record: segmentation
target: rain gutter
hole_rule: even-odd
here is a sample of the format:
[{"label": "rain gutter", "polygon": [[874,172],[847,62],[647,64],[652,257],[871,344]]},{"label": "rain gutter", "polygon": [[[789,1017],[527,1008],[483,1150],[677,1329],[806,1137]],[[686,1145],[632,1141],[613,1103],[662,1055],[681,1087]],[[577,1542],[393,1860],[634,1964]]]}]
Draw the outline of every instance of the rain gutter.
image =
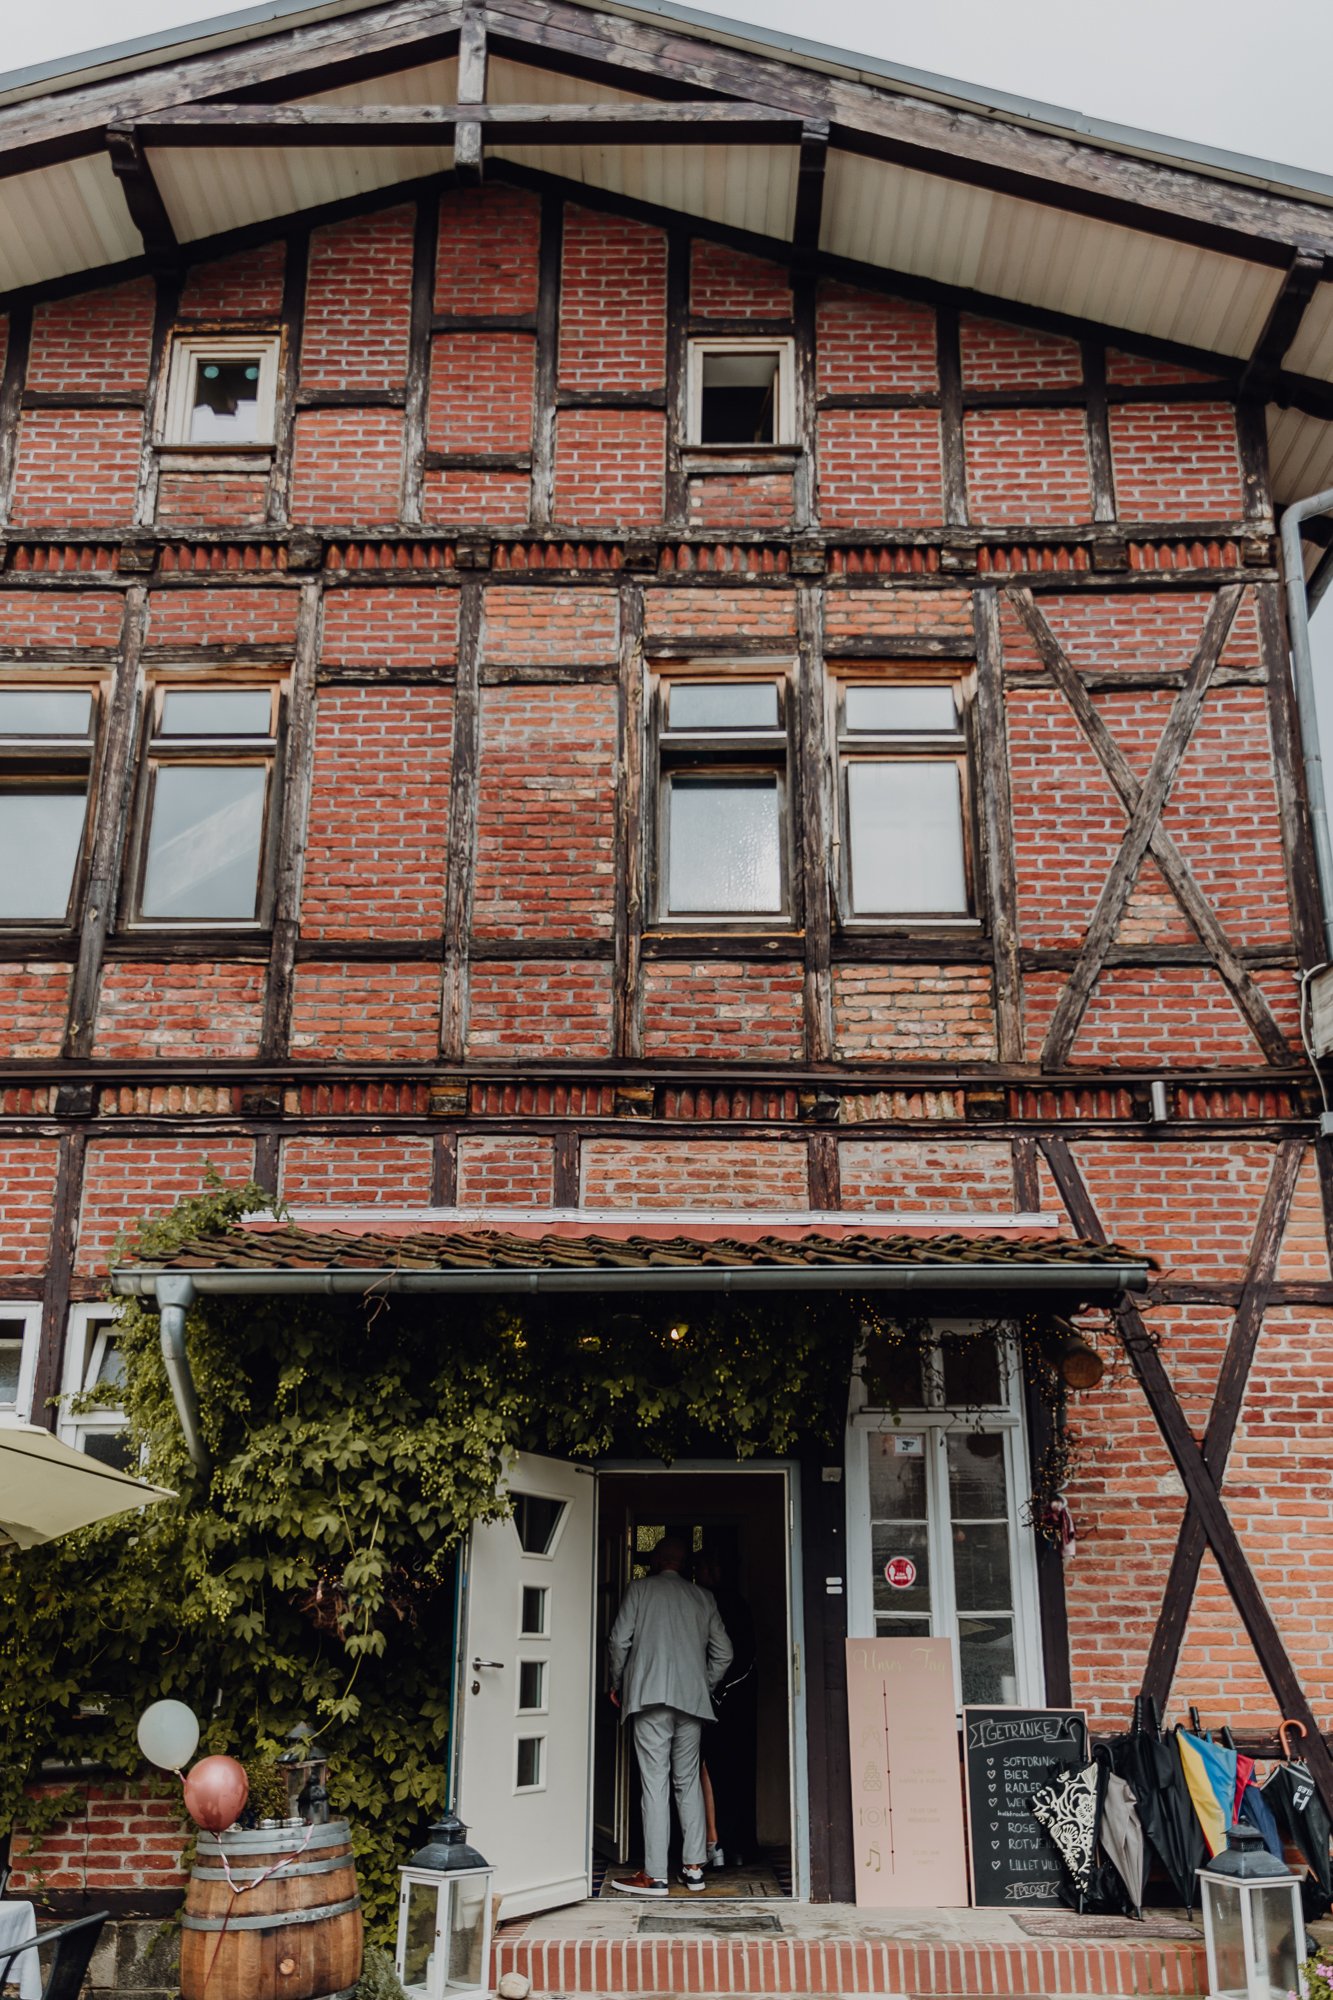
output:
[{"label": "rain gutter", "polygon": [[1333,856],[1324,784],[1309,629],[1309,612],[1301,548],[1301,526],[1310,517],[1333,513],[1333,487],[1291,504],[1283,512],[1281,535],[1293,679],[1303,748],[1303,759],[1311,819],[1326,961],[1333,962]]},{"label": "rain gutter", "polygon": [[160,1313],[162,1350],[172,1393],[191,1460],[203,1472],[210,1462],[199,1431],[197,1398],[184,1337],[185,1314],[197,1297],[226,1295],[243,1297],[456,1294],[792,1293],[843,1290],[910,1293],[1062,1294],[1090,1298],[1146,1289],[1149,1272],[1146,1263],[1128,1261],[1085,1264],[926,1265],[668,1266],[563,1269],[550,1267],[410,1270],[382,1267],[263,1270],[208,1269],[185,1273],[123,1268],[113,1273],[112,1286],[118,1294],[155,1299]]}]

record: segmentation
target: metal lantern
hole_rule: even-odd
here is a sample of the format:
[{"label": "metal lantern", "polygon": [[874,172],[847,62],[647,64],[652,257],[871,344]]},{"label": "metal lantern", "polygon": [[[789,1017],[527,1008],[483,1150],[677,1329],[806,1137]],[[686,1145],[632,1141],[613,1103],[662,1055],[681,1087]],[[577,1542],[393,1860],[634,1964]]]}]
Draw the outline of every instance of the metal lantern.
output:
[{"label": "metal lantern", "polygon": [[1240,1824],[1229,1831],[1227,1847],[1198,1873],[1201,1887],[1210,2000],[1288,2000],[1289,1995],[1305,1992],[1300,1973],[1304,1932],[1298,1879],[1268,1851],[1258,1830]]},{"label": "metal lantern", "polygon": [[467,1828],[451,1813],[431,1826],[427,1844],[402,1869],[396,1963],[397,1976],[412,2000],[442,2000],[445,1995],[488,1992],[491,1949],[491,1865],[466,1842]]},{"label": "metal lantern", "polygon": [[287,1736],[288,1747],[277,1760],[286,1782],[288,1795],[288,1819],[315,1825],[327,1824],[330,1817],[327,1784],[328,1760],[309,1725],[301,1722]]}]

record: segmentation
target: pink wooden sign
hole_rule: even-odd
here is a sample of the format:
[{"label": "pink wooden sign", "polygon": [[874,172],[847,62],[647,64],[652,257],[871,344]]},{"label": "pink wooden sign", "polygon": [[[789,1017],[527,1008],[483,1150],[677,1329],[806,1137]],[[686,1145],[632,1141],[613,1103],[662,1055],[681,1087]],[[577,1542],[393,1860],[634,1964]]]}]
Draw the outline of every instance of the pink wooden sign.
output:
[{"label": "pink wooden sign", "polygon": [[963,1809],[951,1642],[945,1639],[883,1639],[846,1641],[854,1847],[857,1905],[874,1908],[966,1908],[968,1899]]}]

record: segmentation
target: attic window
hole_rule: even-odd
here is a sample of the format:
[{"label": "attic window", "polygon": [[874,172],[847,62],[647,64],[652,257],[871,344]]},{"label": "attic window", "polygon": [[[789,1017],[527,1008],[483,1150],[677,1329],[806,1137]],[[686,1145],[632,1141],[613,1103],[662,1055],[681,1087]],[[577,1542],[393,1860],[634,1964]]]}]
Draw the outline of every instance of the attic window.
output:
[{"label": "attic window", "polygon": [[696,340],[690,343],[690,443],[699,446],[739,448],[791,444],[794,433],[794,404],[791,342],[781,340],[756,343],[747,339]]},{"label": "attic window", "polygon": [[279,342],[277,335],[178,336],[173,344],[162,440],[168,446],[195,448],[266,448],[272,445]]}]

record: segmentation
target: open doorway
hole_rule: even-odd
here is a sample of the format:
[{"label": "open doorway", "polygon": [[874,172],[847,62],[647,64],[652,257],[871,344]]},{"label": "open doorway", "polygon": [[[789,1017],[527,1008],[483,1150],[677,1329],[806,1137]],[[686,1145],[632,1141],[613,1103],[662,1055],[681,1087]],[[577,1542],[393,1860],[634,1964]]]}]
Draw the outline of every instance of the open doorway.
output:
[{"label": "open doorway", "polygon": [[791,1560],[787,1474],[778,1469],[695,1470],[685,1466],[673,1470],[609,1471],[598,1475],[598,1502],[593,1820],[596,1877],[642,1858],[638,1775],[630,1736],[607,1699],[606,1639],[625,1589],[634,1577],[645,1575],[654,1546],[668,1531],[718,1574],[718,1607],[737,1625],[735,1674],[752,1651],[753,1666],[722,1698],[716,1731],[705,1733],[704,1758],[712,1776],[722,1865],[708,1869],[709,1897],[775,1897],[791,1895],[794,1833]]}]

